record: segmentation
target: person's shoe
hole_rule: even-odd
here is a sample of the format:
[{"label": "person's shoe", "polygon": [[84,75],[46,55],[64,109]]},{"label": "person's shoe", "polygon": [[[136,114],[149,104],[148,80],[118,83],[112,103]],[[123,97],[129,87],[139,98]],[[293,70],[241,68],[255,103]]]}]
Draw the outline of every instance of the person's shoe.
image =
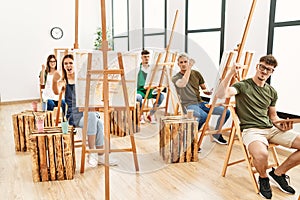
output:
[{"label": "person's shoe", "polygon": [[227,141],[221,136],[223,135],[213,135],[213,140],[219,144],[224,145],[228,144],[227,143]]},{"label": "person's shoe", "polygon": [[143,115],[142,114],[140,121],[141,124],[145,124],[145,120]]},{"label": "person's shoe", "polygon": [[287,181],[288,179],[289,181],[289,176],[284,174],[280,175],[282,176],[278,176],[274,173],[275,169],[273,168],[272,168],[272,171],[269,172],[269,174],[272,179],[279,188],[284,192],[290,194],[295,194],[295,190],[291,187]]},{"label": "person's shoe", "polygon": [[98,162],[97,157],[97,153],[92,153],[88,155],[88,162],[89,166],[94,167],[96,167]]},{"label": "person's shoe", "polygon": [[201,153],[201,148],[199,147],[198,149],[198,153]]},{"label": "person's shoe", "polygon": [[154,115],[148,115],[147,118],[150,122],[152,124],[156,124],[157,122]]},{"label": "person's shoe", "polygon": [[270,185],[268,176],[267,178],[263,178],[259,177],[259,187],[260,195],[265,198],[267,199],[271,199],[272,197],[272,191]]},{"label": "person's shoe", "polygon": [[[98,158],[98,164],[101,165],[105,165],[105,159],[104,155],[99,155]],[[117,166],[118,165],[118,161],[116,159],[110,158],[109,159],[109,165],[112,166]]]}]

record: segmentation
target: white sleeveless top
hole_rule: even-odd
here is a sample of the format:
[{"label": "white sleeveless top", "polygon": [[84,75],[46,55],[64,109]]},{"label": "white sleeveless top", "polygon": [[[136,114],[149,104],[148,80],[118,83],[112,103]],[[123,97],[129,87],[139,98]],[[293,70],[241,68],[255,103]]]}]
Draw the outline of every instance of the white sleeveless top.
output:
[{"label": "white sleeveless top", "polygon": [[42,93],[42,96],[43,100],[47,100],[49,99],[53,100],[58,101],[59,97],[59,95],[55,95],[52,89],[53,75],[48,74],[47,76],[46,85],[45,83],[45,88]]}]

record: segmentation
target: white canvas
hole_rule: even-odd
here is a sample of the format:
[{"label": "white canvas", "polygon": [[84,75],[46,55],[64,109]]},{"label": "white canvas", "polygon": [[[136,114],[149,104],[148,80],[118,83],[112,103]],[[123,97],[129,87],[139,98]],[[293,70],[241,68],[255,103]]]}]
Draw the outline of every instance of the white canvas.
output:
[{"label": "white canvas", "polygon": [[[103,70],[103,52],[96,50],[76,50],[74,53],[74,59],[76,87],[76,99],[77,107],[84,107],[85,103],[86,82],[88,55],[90,52],[92,56],[91,69],[94,70]],[[136,66],[138,66],[138,54],[134,53],[123,53],[122,56],[124,71],[125,80],[128,96],[129,106],[135,107],[136,97]],[[104,92],[108,92],[109,98],[109,106],[114,107],[125,107],[125,102],[124,95],[121,82],[121,74],[108,74],[109,86],[109,90]],[[89,107],[104,107],[103,99],[103,74],[93,74],[91,76],[89,102]],[[107,61],[108,69],[119,69],[119,66],[117,52],[108,52]]]}]

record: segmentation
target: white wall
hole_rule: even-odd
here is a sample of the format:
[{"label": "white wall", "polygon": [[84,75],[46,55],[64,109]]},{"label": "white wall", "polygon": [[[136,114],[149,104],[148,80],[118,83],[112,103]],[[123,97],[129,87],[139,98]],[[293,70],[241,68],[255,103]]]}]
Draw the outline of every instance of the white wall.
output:
[{"label": "white wall", "polygon": [[[0,6],[0,22],[1,26],[0,39],[0,53],[1,57],[0,72],[0,89],[1,99],[3,102],[39,98],[39,92],[38,77],[42,63],[45,63],[48,55],[53,53],[53,49],[64,47],[73,48],[75,40],[75,0],[42,0],[32,0],[20,1],[13,0],[11,1],[1,1]],[[89,0],[89,4],[83,4],[84,1],[79,1],[79,48],[93,48],[94,33],[96,32],[96,27],[101,26],[100,22],[101,20],[99,11],[100,9],[100,1],[96,0]],[[50,35],[50,31],[53,26],[58,26],[62,28],[64,32],[63,38],[59,40],[52,39]]]},{"label": "white wall", "polygon": [[[54,48],[64,47],[68,47],[72,48],[74,44],[75,10],[75,0],[35,0],[19,1],[11,0],[0,3],[0,22],[1,26],[0,39],[0,53],[1,57],[0,72],[0,88],[1,100],[4,102],[39,98],[38,76],[41,64],[45,62],[48,54],[52,53]],[[240,41],[252,0],[227,0],[226,12],[225,49],[233,49]],[[250,29],[245,49],[251,50],[255,50],[254,64],[260,56],[266,53],[268,23],[269,7],[269,0],[258,1]],[[100,9],[100,0],[89,0],[87,1],[80,1],[79,10],[79,48],[93,48],[94,34],[96,31],[96,27],[101,26]],[[141,0],[130,0],[130,7],[130,45],[131,49],[140,49],[142,44],[141,35]],[[179,36],[184,34],[185,13],[184,1],[178,1],[168,0],[168,29],[171,29],[176,9],[180,10],[175,31]],[[59,40],[55,40],[50,37],[50,29],[55,26],[60,26],[64,32],[63,38]],[[171,48],[180,50],[184,49],[184,42],[181,38],[177,40],[175,35]],[[108,27],[111,23],[111,14],[107,8],[107,21]],[[110,7],[110,1],[106,1],[107,7]]]},{"label": "white wall", "polygon": [[[253,51],[254,53],[252,65],[256,64],[261,56],[265,55],[267,51],[267,46],[268,32],[269,20],[270,0],[265,0],[263,1],[256,1],[256,5],[251,22],[244,49],[245,50]],[[226,7],[226,15],[225,38],[225,50],[233,50],[237,44],[241,42],[243,33],[245,28],[249,13],[252,2],[252,0],[242,0],[244,1],[236,0],[228,0]],[[255,67],[251,66],[248,73],[248,77],[253,75]]]}]

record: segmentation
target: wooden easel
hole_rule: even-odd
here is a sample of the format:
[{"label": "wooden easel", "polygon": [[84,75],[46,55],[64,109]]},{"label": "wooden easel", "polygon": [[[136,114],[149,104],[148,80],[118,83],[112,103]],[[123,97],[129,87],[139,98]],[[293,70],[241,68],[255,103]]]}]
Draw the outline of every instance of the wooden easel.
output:
[{"label": "wooden easel", "polygon": [[[202,129],[202,132],[198,142],[199,149],[201,146],[204,136],[227,131],[231,130],[231,128],[221,130],[224,123],[225,119],[226,112],[230,103],[230,98],[226,98],[224,104],[217,104],[218,97],[214,96],[210,108],[206,121]],[[251,20],[253,15],[256,3],[256,0],[253,0],[252,3],[246,25],[243,35],[241,43],[238,46],[237,50],[238,54],[237,53],[236,63],[239,63],[241,59],[248,32],[250,25]],[[211,131],[207,130],[209,129],[209,124],[214,108],[220,105],[221,105],[225,108],[223,113],[222,116],[218,130]],[[245,79],[246,76],[253,57],[253,53],[247,52],[245,53],[244,66],[242,72],[242,74],[238,74],[234,77],[232,79],[230,85],[231,85],[237,81],[241,81],[241,80]],[[233,53],[230,53],[226,62],[226,64],[222,73],[222,75],[217,86],[219,86],[220,83],[225,77],[229,68],[230,68],[230,64],[233,58]]]},{"label": "wooden easel", "polygon": [[[101,0],[101,8],[102,30],[102,45],[101,50],[103,53],[103,70],[91,70],[92,60],[92,55],[90,52],[88,55],[88,59],[86,79],[85,100],[84,113],[84,124],[82,134],[82,144],[81,165],[80,172],[83,173],[84,172],[85,158],[86,153],[105,153],[105,199],[110,199],[110,192],[109,169],[109,152],[133,152],[133,155],[135,166],[136,171],[139,171],[139,167],[137,157],[135,141],[132,126],[129,126],[130,139],[131,143],[131,148],[121,149],[110,149],[110,131],[109,113],[109,109],[114,108],[109,106],[109,87],[108,83],[109,81],[108,75],[115,74],[121,75],[121,80],[124,97],[127,116],[130,116],[129,104],[124,72],[122,57],[121,53],[118,53],[118,60],[120,69],[108,69],[108,51],[109,51],[107,38],[106,33],[106,21],[105,0]],[[104,134],[105,138],[104,149],[86,149],[86,145],[87,127],[88,120],[89,102],[90,90],[91,76],[94,74],[103,74],[103,92],[103,99],[104,107],[98,108],[98,110],[104,110]],[[129,117],[127,117],[127,123],[132,125],[132,119]]]},{"label": "wooden easel", "polygon": [[[170,96],[170,81],[171,83],[170,77],[172,77],[172,74],[167,75],[167,66],[169,66],[171,74],[173,67],[174,66],[177,54],[175,53],[172,54],[171,62],[169,62],[170,46],[173,38],[175,26],[177,21],[178,14],[178,10],[176,10],[175,18],[174,19],[171,33],[168,45],[167,45],[165,54],[165,58],[163,63],[159,63],[163,53],[159,53],[157,60],[152,73],[151,76],[144,99],[141,109],[140,115],[144,114],[143,113],[143,112],[147,112],[150,110],[145,108],[146,104],[146,100],[147,100],[151,89],[153,89],[153,88],[152,84],[158,68],[159,66],[163,66],[162,71],[160,78],[159,85],[154,87],[158,89],[157,90],[156,102],[158,102],[161,93],[163,89],[163,82],[165,77],[167,77],[167,93],[165,111],[165,115],[167,115],[168,104]],[[173,105],[173,110],[177,110],[174,104]],[[155,105],[154,110],[158,109]],[[174,102],[174,100],[171,101]]]}]

